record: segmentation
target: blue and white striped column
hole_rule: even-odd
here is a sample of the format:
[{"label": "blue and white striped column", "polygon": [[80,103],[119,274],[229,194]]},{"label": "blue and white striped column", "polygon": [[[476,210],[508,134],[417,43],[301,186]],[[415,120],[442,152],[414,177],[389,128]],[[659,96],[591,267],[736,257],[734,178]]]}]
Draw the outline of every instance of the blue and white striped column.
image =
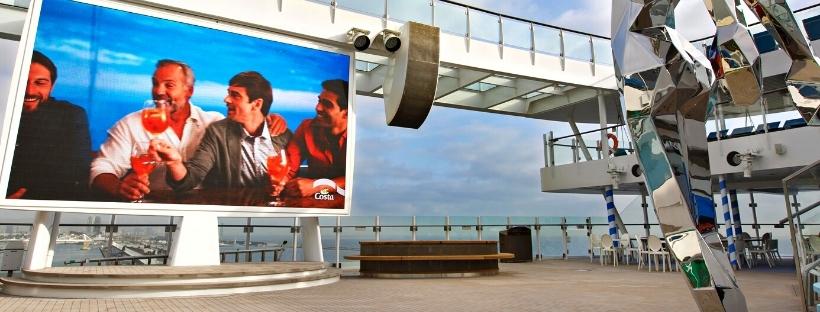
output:
[{"label": "blue and white striped column", "polygon": [[609,235],[613,238],[613,247],[619,247],[619,242],[618,229],[616,223],[616,217],[617,211],[614,202],[613,190],[611,186],[605,186],[604,194],[607,206],[608,221],[609,227]]},{"label": "blue and white striped column", "polygon": [[735,236],[739,236],[743,232],[741,223],[741,219],[739,210],[739,206],[737,194],[737,191],[733,189],[734,190],[729,190],[730,201],[731,205],[732,213],[732,217],[734,225],[734,232]]},{"label": "blue and white striped column", "polygon": [[723,210],[726,231],[726,235],[728,242],[728,249],[730,262],[733,267],[737,268],[738,264],[736,254],[736,247],[734,243],[734,228],[732,225],[731,210],[729,204],[729,199],[727,187],[725,177],[724,175],[719,175],[719,184],[721,196],[721,206]]}]

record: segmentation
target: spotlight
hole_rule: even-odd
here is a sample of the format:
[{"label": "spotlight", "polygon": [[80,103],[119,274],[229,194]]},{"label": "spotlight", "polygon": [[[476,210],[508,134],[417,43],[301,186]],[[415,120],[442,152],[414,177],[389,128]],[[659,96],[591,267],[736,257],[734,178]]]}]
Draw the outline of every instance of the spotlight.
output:
[{"label": "spotlight", "polygon": [[352,28],[347,32],[348,42],[352,43],[355,49],[359,51],[363,51],[368,49],[370,47],[371,41],[368,36],[370,31],[362,29],[356,28]]},{"label": "spotlight", "polygon": [[381,35],[385,49],[391,53],[399,50],[401,46],[400,34],[401,33],[386,29],[382,31]]}]

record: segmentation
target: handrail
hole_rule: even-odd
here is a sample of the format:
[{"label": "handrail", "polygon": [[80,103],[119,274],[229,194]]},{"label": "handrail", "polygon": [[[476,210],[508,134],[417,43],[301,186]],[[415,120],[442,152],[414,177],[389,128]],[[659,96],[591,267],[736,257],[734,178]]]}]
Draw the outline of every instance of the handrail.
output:
[{"label": "handrail", "polygon": [[[818,200],[818,201],[802,209],[801,209],[792,215],[792,218],[795,218],[819,206],[820,206],[820,200]],[[783,225],[787,222],[788,222],[789,218],[788,217],[780,220],[777,224],[778,225]]]},{"label": "handrail", "polygon": [[[115,266],[121,263],[130,261],[132,265],[136,265],[138,260],[148,260],[147,265],[151,265],[152,259],[163,259],[163,264],[167,264],[168,255],[143,255],[141,256],[112,257],[77,260],[68,260],[64,261],[64,265],[77,264],[81,266],[92,263],[96,263],[98,265],[108,262],[113,262]],[[232,251],[220,251],[220,262],[226,262],[225,259],[227,255],[234,255],[234,262],[239,262],[239,254],[246,254],[246,261],[250,262],[252,253],[262,253],[261,261],[265,263],[265,255],[268,251],[274,253],[273,261],[279,261],[284,250],[284,245],[279,245],[272,248],[258,249],[248,249]]]}]

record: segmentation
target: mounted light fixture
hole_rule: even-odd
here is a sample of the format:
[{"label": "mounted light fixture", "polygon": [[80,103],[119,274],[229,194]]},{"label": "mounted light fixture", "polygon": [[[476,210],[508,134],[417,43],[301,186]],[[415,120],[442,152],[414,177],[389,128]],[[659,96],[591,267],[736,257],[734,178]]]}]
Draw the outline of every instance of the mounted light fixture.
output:
[{"label": "mounted light fixture", "polygon": [[364,29],[356,28],[351,28],[347,33],[348,42],[353,44],[353,47],[358,51],[362,51],[366,50],[370,47],[371,41],[369,37],[370,31]]},{"label": "mounted light fixture", "polygon": [[400,32],[395,31],[387,29],[384,29],[380,34],[381,39],[382,37],[384,48],[389,52],[394,52],[398,51],[401,47]]}]

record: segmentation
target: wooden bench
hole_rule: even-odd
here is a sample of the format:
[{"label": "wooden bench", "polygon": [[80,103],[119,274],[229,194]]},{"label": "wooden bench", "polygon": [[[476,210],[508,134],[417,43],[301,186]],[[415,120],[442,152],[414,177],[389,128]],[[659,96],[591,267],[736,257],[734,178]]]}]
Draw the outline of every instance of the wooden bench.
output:
[{"label": "wooden bench", "polygon": [[466,277],[471,276],[494,275],[498,273],[498,260],[503,259],[510,259],[515,256],[510,253],[497,253],[497,241],[470,241],[360,241],[361,255],[344,256],[347,260],[360,260],[360,275],[366,277],[399,278],[442,277]]}]

